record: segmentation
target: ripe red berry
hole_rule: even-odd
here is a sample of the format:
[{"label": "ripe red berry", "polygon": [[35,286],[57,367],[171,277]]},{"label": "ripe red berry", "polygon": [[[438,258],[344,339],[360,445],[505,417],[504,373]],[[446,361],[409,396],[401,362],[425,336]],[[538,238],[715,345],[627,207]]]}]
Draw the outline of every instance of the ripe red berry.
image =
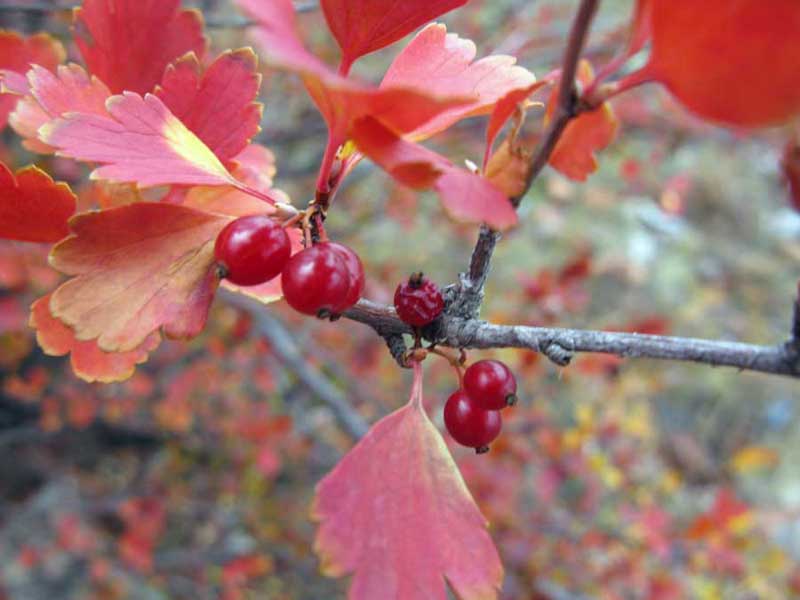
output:
[{"label": "ripe red berry", "polygon": [[340,314],[357,303],[363,292],[365,281],[363,265],[357,254],[350,248],[337,242],[326,242],[327,246],[338,254],[343,261],[348,272],[349,291],[341,304],[334,309],[334,314]]},{"label": "ripe red berry", "polygon": [[503,362],[495,360],[481,360],[468,367],[464,373],[463,384],[465,392],[482,408],[486,410],[498,410],[514,404],[516,400],[516,391],[517,387],[515,378],[512,372]]},{"label": "ripe red berry", "polygon": [[460,388],[448,398],[444,408],[444,422],[449,433],[459,444],[476,449],[477,453],[488,452],[488,445],[499,435],[502,425],[502,420],[500,412],[495,410],[485,410],[479,407],[472,398]]},{"label": "ripe red berry", "polygon": [[234,284],[245,286],[261,284],[279,275],[289,259],[291,252],[291,245],[288,235],[280,225],[265,215],[252,215],[239,218],[226,225],[217,237],[214,250],[215,258],[224,271],[224,276]]},{"label": "ripe red berry", "polygon": [[283,293],[286,300],[295,310],[304,314],[320,316],[330,316],[344,301],[350,289],[348,270],[339,253],[331,248],[329,243],[320,243],[304,250],[291,257],[282,272],[281,281]]},{"label": "ripe red berry", "polygon": [[442,312],[444,305],[443,297],[437,285],[419,273],[415,273],[405,282],[398,285],[394,297],[394,305],[400,319],[411,326],[422,327],[434,321]]}]

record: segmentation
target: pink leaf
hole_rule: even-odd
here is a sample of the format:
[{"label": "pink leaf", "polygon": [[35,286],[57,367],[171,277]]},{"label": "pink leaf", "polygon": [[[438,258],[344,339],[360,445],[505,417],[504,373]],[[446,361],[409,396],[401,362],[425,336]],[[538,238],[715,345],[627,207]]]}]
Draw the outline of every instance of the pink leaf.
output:
[{"label": "pink leaf", "polygon": [[132,92],[126,92],[121,95],[111,97],[105,102],[109,116],[81,113],[69,113],[42,126],[39,131],[40,138],[46,143],[58,148],[58,154],[84,161],[100,162],[104,165],[92,171],[91,178],[122,182],[134,182],[143,187],[162,185],[231,185],[274,203],[274,199],[256,191],[235,180],[212,151],[178,119],[174,116],[158,97],[148,93],[144,98]]},{"label": "pink leaf", "polygon": [[33,66],[27,74],[29,93],[19,102],[9,118],[10,125],[24,139],[23,144],[30,150],[42,153],[52,153],[54,148],[42,142],[38,137],[38,130],[43,125],[67,112],[75,112],[106,116],[105,102],[111,94],[107,87],[97,77],[91,77],[79,66],[75,64],[59,66],[56,75],[41,66]]},{"label": "pink leaf", "polygon": [[348,597],[352,600],[374,600],[379,598],[411,600],[446,599],[445,580],[461,600],[496,599],[503,573],[497,552],[486,530],[486,522],[471,496],[440,434],[428,418],[422,403],[422,365],[414,363],[414,384],[408,404],[378,422],[319,484],[312,513],[320,523],[314,547],[322,559],[322,571],[329,576],[353,575]]},{"label": "pink leaf", "polygon": [[490,113],[497,102],[513,90],[519,91],[528,90],[517,102],[524,100],[534,90],[535,76],[526,69],[517,65],[514,57],[503,55],[489,56],[475,61],[476,47],[472,41],[460,38],[454,33],[448,34],[445,25],[431,24],[418,33],[395,59],[383,79],[381,88],[401,87],[418,88],[432,95],[473,97],[472,101],[439,113],[436,117],[408,134],[416,140],[424,139],[451,126],[455,122],[470,116]]},{"label": "pink leaf", "polygon": [[353,129],[353,138],[359,150],[379,165],[400,182],[416,189],[434,188],[438,193],[446,210],[456,220],[477,223],[483,222],[501,231],[517,224],[517,214],[508,198],[485,178],[455,166],[443,157],[430,150],[401,138],[373,118],[365,118],[358,121]]}]

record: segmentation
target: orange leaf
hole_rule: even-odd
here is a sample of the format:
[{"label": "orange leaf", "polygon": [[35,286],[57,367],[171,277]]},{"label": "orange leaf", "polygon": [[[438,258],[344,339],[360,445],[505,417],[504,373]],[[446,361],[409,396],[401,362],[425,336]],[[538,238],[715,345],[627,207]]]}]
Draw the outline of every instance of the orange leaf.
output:
[{"label": "orange leaf", "polygon": [[71,366],[76,375],[82,379],[91,382],[98,381],[106,383],[125,380],[133,375],[136,365],[146,361],[150,352],[160,344],[160,337],[158,333],[151,333],[142,344],[130,351],[121,353],[111,353],[102,351],[95,341],[78,341],[72,330],[51,315],[49,305],[51,294],[35,301],[31,307],[30,324],[36,331],[37,342],[46,354],[53,356],[61,356],[69,353]]},{"label": "orange leaf", "polygon": [[[618,122],[609,104],[605,102],[595,110],[581,114],[567,125],[549,159],[549,164],[554,168],[571,179],[584,182],[590,174],[596,171],[598,166],[594,153],[607,147],[616,137]],[[593,73],[590,63],[582,60],[578,66],[577,78],[583,85],[587,85],[593,80]],[[546,115],[551,116],[556,104],[560,86],[553,88]]]},{"label": "orange leaf", "polygon": [[161,79],[167,65],[190,51],[203,57],[206,44],[202,31],[202,17],[199,12],[191,10],[179,10],[181,0],[86,0],[74,12],[74,27],[75,41],[91,73],[97,76],[116,94],[126,90],[143,94],[151,91]]},{"label": "orange leaf", "polygon": [[211,301],[219,281],[214,265],[213,246],[217,235],[231,218],[166,203],[140,202],[106,210],[79,214],[69,222],[74,234],[53,248],[50,259],[53,267],[72,278],[54,291],[50,304],[51,314],[74,329],[78,341],[96,340],[100,349],[110,352],[127,352],[139,347],[151,333],[163,327],[165,334],[174,338],[189,338],[198,334],[204,326]]},{"label": "orange leaf", "polygon": [[48,174],[34,166],[29,166],[18,170],[16,176],[0,161],[0,237],[17,240],[33,242],[57,242],[68,234],[67,221],[75,211],[76,198],[67,184],[54,181]]},{"label": "orange leaf", "polygon": [[528,97],[540,88],[548,83],[545,79],[523,88],[513,89],[497,100],[492,110],[487,128],[486,137],[486,144],[483,163],[483,169],[485,170],[488,164],[493,146],[497,136],[507,121],[516,112],[519,107],[523,106]]},{"label": "orange leaf", "polygon": [[405,0],[401,2],[394,0],[322,0],[321,4],[328,24],[342,51],[342,64],[349,65],[362,56],[384,47],[400,39],[418,27],[441,15],[465,4],[468,0]]},{"label": "orange leaf", "polygon": [[437,191],[446,210],[455,220],[474,223],[484,222],[495,229],[504,230],[517,224],[517,215],[507,196],[494,186],[484,177],[455,166],[443,157],[430,150],[399,137],[376,120],[367,117],[358,121],[352,131],[353,138],[359,150],[378,164],[398,181],[415,189],[424,189],[432,187]]},{"label": "orange leaf", "polygon": [[111,94],[107,87],[97,77],[90,77],[78,64],[61,65],[55,74],[39,66],[34,65],[27,74],[29,93],[20,100],[9,118],[10,125],[18,134],[24,138],[23,145],[34,152],[50,153],[56,150],[38,139],[38,131],[41,126],[66,112],[76,112],[106,116],[105,102]]},{"label": "orange leaf", "polygon": [[474,43],[453,33],[448,34],[445,26],[441,24],[430,24],[418,33],[396,57],[386,73],[381,84],[382,89],[393,87],[419,88],[432,95],[474,97],[470,103],[454,107],[441,112],[432,119],[407,134],[414,140],[425,139],[449,127],[459,120],[472,116],[490,113],[497,102],[512,91],[518,92],[511,110],[535,90],[535,76],[526,69],[517,65],[514,57],[503,55],[489,56],[474,62],[476,47]]},{"label": "orange leaf", "polygon": [[323,573],[330,576],[354,575],[348,597],[352,600],[373,600],[378,598],[427,599],[446,597],[445,580],[461,600],[496,599],[503,573],[497,552],[486,530],[486,523],[470,494],[440,434],[427,417],[422,402],[422,366],[415,362],[413,390],[407,405],[379,421],[318,485],[312,515],[320,524],[314,548],[321,557]]},{"label": "orange leaf", "polygon": [[254,101],[259,89],[261,78],[257,71],[257,57],[250,48],[224,52],[203,71],[196,55],[190,54],[169,65],[155,93],[178,119],[214,152],[221,161],[225,162],[243,151],[251,139],[258,133],[262,110],[262,105]]},{"label": "orange leaf", "polygon": [[622,80],[620,84],[623,89],[650,80],[660,81],[689,109],[703,118],[723,124],[746,127],[759,127],[782,124],[800,113],[800,87],[797,83],[800,60],[800,4],[795,0],[736,0],[706,0],[700,10],[695,0],[650,0],[650,29],[652,33],[652,48],[649,61],[645,66]]},{"label": "orange leaf", "polygon": [[12,31],[0,30],[0,131],[5,127],[9,114],[14,108],[21,94],[26,92],[27,86],[24,76],[32,64],[37,64],[51,70],[66,59],[66,53],[62,44],[46,33],[41,33],[25,38]]}]

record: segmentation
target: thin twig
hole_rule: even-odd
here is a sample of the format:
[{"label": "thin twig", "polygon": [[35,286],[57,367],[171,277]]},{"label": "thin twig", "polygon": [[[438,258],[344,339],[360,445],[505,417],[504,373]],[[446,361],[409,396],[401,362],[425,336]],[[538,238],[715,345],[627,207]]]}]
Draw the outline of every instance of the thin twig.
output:
[{"label": "thin twig", "polygon": [[568,123],[581,112],[575,80],[578,65],[593,18],[599,4],[599,0],[582,0],[572,24],[562,64],[559,93],[556,106],[549,125],[539,146],[532,156],[523,191],[519,195],[512,199],[512,203],[517,206],[545,166]]},{"label": "thin twig", "polygon": [[287,331],[283,324],[265,310],[263,305],[237,294],[230,293],[225,295],[227,302],[246,311],[253,319],[258,332],[269,341],[274,353],[317,398],[329,407],[340,426],[354,439],[358,439],[365,435],[369,428],[368,424],[354,408],[340,390],[331,383],[328,378],[311,366],[302,354],[292,335]]},{"label": "thin twig", "polygon": [[[439,329],[441,338],[435,341],[441,345],[457,348],[521,348],[543,353],[558,364],[566,364],[574,352],[604,353],[630,358],[646,358],[700,363],[715,366],[730,366],[738,369],[800,378],[800,352],[790,343],[768,346],[724,341],[618,332],[494,324],[479,320],[444,316]],[[385,335],[410,333],[411,329],[396,317],[395,309],[362,299],[357,306],[347,311],[345,317],[369,326]]]}]

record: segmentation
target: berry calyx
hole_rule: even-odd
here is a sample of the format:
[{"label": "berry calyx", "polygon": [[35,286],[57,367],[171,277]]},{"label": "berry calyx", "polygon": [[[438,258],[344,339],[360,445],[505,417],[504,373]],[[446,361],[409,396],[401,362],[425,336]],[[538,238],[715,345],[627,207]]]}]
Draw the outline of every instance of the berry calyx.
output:
[{"label": "berry calyx", "polygon": [[326,242],[327,246],[333,251],[337,253],[344,263],[348,274],[349,290],[341,304],[334,309],[334,314],[340,314],[357,303],[363,292],[365,281],[363,265],[358,255],[349,247],[337,242]]},{"label": "berry calyx", "polygon": [[438,286],[427,278],[421,273],[415,273],[405,282],[398,285],[394,297],[394,305],[399,318],[406,323],[414,327],[422,327],[431,323],[440,315],[444,307],[444,301]]},{"label": "berry calyx", "polygon": [[272,279],[281,273],[291,254],[291,243],[286,231],[277,223],[266,215],[251,215],[236,219],[225,226],[216,238],[214,251],[215,259],[221,268],[224,277],[236,285],[249,286],[260,284]]},{"label": "berry calyx", "polygon": [[296,310],[304,314],[322,317],[330,317],[343,304],[350,290],[349,274],[345,262],[337,251],[330,248],[330,243],[320,243],[304,250],[291,257],[284,268],[281,277],[282,291],[287,302]]},{"label": "berry calyx", "polygon": [[488,446],[500,433],[502,426],[502,419],[499,411],[482,409],[477,404],[463,389],[459,389],[448,398],[444,408],[444,422],[449,433],[459,444],[476,449],[476,452],[481,453],[488,451]]},{"label": "berry calyx", "polygon": [[465,392],[482,408],[486,410],[498,410],[514,404],[517,399],[516,393],[517,387],[515,377],[505,363],[497,360],[481,360],[468,367],[464,373],[463,384]]}]

